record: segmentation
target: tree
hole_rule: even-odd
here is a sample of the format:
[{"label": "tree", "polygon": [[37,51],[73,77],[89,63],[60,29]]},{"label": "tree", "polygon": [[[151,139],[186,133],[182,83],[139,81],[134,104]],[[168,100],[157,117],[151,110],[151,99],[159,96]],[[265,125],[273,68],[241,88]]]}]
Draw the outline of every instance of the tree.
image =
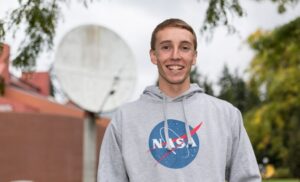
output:
[{"label": "tree", "polygon": [[253,140],[254,147],[259,157],[268,156],[273,164],[280,167],[280,165],[288,167],[294,176],[299,176],[300,167],[300,159],[295,158],[295,155],[300,153],[299,148],[294,146],[300,146],[300,113],[300,48],[300,17],[284,25],[279,27],[272,31],[263,31],[259,30],[252,34],[248,39],[249,44],[256,54],[251,63],[249,71],[251,81],[259,91],[262,99],[262,103],[250,112],[247,113],[247,126],[250,132],[249,134]]},{"label": "tree", "polygon": [[199,85],[204,91],[206,93],[213,96],[214,94],[212,83],[210,82],[206,76],[202,76],[198,71],[198,69],[196,65],[191,71],[190,74],[190,79],[191,83],[195,83]]},{"label": "tree", "polygon": [[[6,32],[15,32],[21,31],[20,26],[24,27],[25,32],[25,36],[19,48],[17,55],[12,62],[14,66],[27,70],[33,69],[36,63],[36,59],[41,52],[51,49],[53,45],[53,39],[55,35],[56,26],[62,15],[61,6],[65,3],[70,2],[66,0],[50,0],[46,1],[36,0],[18,0],[20,5],[17,9],[13,10],[9,15],[6,21],[0,21],[0,42],[3,41]],[[208,7],[206,11],[206,16],[201,29],[202,34],[208,31],[211,36],[216,27],[221,26],[226,26],[230,32],[235,30],[228,20],[228,15],[230,14],[235,16],[242,17],[245,13],[238,0],[209,0]],[[290,3],[297,3],[299,0],[271,0],[279,5],[281,13],[285,10],[286,5]],[[88,5],[88,0],[78,0],[87,7]],[[90,0],[91,3],[94,0]]]},{"label": "tree", "polygon": [[[287,8],[285,7],[288,5],[293,6],[299,2],[299,0],[270,0],[274,3],[277,3],[278,5],[277,9],[278,13],[282,13],[286,12]],[[255,0],[258,1],[263,1],[261,0]]]},{"label": "tree", "polygon": [[224,65],[221,78],[219,79],[218,84],[220,87],[220,92],[218,96],[218,98],[226,100],[233,104],[235,106],[244,114],[244,113],[260,103],[260,100],[256,92],[254,92],[238,73],[236,70],[234,75],[231,73],[226,65]]},{"label": "tree", "polygon": [[[9,15],[8,20],[4,21],[0,21],[0,41],[3,41],[7,31],[13,32],[14,37],[19,30],[20,32],[20,27],[24,27],[25,35],[18,50],[17,56],[13,59],[13,65],[20,68],[24,70],[30,70],[34,69],[36,63],[36,59],[39,55],[43,51],[52,49],[53,44],[53,40],[57,24],[61,15],[61,7],[63,3],[67,3],[67,0],[59,0],[61,1],[53,0],[44,1],[38,0],[18,0],[20,6],[12,11]],[[87,6],[87,0],[80,0],[83,4]]]}]

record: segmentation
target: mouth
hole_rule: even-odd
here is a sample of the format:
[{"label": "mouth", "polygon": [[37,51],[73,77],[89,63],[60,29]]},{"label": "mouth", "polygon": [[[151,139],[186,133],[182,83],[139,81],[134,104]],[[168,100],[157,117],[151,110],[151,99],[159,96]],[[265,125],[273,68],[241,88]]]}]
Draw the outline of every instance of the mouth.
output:
[{"label": "mouth", "polygon": [[184,69],[184,66],[178,65],[167,65],[166,67],[170,70],[180,70]]}]

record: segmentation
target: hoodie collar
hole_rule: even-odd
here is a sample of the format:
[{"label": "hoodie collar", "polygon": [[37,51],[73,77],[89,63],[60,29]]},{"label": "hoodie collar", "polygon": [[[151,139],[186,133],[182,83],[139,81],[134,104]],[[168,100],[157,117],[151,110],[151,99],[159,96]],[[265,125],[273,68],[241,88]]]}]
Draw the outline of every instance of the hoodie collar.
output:
[{"label": "hoodie collar", "polygon": [[145,97],[149,99],[157,101],[161,101],[162,102],[164,98],[165,98],[167,102],[180,102],[184,99],[183,98],[187,99],[196,93],[200,93],[204,91],[196,84],[191,84],[189,89],[183,93],[178,96],[177,96],[173,98],[167,96],[158,88],[160,87],[154,86],[148,86],[144,91],[142,97]]}]

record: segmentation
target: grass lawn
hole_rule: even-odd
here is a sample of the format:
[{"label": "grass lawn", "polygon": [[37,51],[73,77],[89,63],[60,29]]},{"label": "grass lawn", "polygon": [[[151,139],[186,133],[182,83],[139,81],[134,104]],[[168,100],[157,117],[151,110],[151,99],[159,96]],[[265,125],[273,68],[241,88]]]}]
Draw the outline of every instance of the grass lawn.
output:
[{"label": "grass lawn", "polygon": [[263,182],[300,182],[300,179],[271,179],[269,180],[263,180]]}]

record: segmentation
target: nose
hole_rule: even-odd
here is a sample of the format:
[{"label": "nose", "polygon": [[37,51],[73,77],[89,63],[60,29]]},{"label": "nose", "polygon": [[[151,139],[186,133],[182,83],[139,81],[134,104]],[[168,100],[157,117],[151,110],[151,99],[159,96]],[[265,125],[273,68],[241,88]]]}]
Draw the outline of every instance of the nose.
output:
[{"label": "nose", "polygon": [[181,58],[180,52],[178,48],[174,48],[176,49],[173,49],[172,54],[172,58],[173,60],[177,60]]}]

